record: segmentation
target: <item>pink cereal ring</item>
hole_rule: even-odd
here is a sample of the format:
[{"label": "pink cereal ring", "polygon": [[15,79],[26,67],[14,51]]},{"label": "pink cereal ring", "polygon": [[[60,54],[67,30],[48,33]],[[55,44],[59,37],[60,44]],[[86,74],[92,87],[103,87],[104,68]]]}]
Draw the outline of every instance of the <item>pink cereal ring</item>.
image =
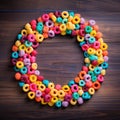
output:
[{"label": "pink cereal ring", "polygon": [[72,99],[72,95],[70,94],[66,94],[65,97],[65,101],[69,101],[68,102]]},{"label": "pink cereal ring", "polygon": [[78,85],[76,84],[75,84],[71,86],[71,91],[73,92],[77,92],[79,89]]},{"label": "pink cereal ring", "polygon": [[39,45],[39,43],[35,41],[34,41],[32,45],[33,48],[37,48]]},{"label": "pink cereal ring", "polygon": [[44,96],[45,102],[49,102],[51,99],[51,98],[50,94],[47,94]]},{"label": "pink cereal ring", "polygon": [[59,84],[58,84],[54,87],[58,90],[60,90],[61,89],[61,85]]},{"label": "pink cereal ring", "polygon": [[84,51],[88,51],[86,50],[90,47],[86,44],[85,43],[82,47],[83,52]]},{"label": "pink cereal ring", "polygon": [[32,25],[31,28],[34,30],[36,30],[36,25]]},{"label": "pink cereal ring", "polygon": [[103,82],[104,81],[104,77],[100,74],[100,76],[99,74],[97,78],[99,82]]},{"label": "pink cereal ring", "polygon": [[34,92],[37,90],[37,85],[35,83],[31,83],[30,86],[30,90]]},{"label": "pink cereal ring", "polygon": [[61,12],[57,11],[55,13],[56,17],[57,17],[61,16]]},{"label": "pink cereal ring", "polygon": [[17,60],[16,59],[12,59],[12,65],[16,65]]},{"label": "pink cereal ring", "polygon": [[36,61],[36,57],[35,56],[31,56],[30,59],[31,63],[34,63]]},{"label": "pink cereal ring", "polygon": [[85,32],[84,29],[80,29],[82,30],[79,30],[79,35],[81,36],[85,36]]},{"label": "pink cereal ring", "polygon": [[49,15],[47,14],[43,14],[42,16],[42,20],[45,22],[49,20]]},{"label": "pink cereal ring", "polygon": [[36,25],[37,23],[37,21],[35,20],[33,20],[29,23],[32,25]]},{"label": "pink cereal ring", "polygon": [[54,29],[54,33],[56,34],[60,34],[60,28],[57,26],[55,26]]},{"label": "pink cereal ring", "polygon": [[98,49],[100,46],[100,42],[98,41],[96,41],[93,43],[93,47],[96,49]]},{"label": "pink cereal ring", "polygon": [[32,67],[27,67],[27,71],[28,69],[27,73],[30,74],[32,74],[36,71],[31,68]]},{"label": "pink cereal ring", "polygon": [[29,34],[28,37],[27,37],[30,42],[34,42],[35,40],[35,36],[33,34]]}]

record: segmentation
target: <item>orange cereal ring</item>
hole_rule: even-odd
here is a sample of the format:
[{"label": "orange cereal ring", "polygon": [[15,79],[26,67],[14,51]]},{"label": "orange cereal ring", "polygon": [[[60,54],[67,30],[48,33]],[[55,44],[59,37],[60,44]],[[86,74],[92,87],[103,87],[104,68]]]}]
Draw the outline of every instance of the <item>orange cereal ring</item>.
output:
[{"label": "orange cereal ring", "polygon": [[98,90],[101,86],[99,82],[97,81],[93,83],[92,87],[96,90]]}]

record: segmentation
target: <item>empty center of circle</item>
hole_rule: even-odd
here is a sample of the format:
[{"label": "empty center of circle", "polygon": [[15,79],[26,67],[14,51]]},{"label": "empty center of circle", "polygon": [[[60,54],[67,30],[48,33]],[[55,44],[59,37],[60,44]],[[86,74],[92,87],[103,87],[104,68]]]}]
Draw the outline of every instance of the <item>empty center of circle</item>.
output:
[{"label": "empty center of circle", "polygon": [[48,38],[41,43],[37,49],[38,54],[37,57],[38,68],[40,71],[41,75],[43,75],[45,79],[47,79],[50,81],[55,83],[56,84],[67,84],[69,80],[71,80],[75,78],[81,69],[83,64],[83,54],[81,48],[79,47],[79,43],[76,42],[76,37],[72,38],[69,36],[58,36],[60,37]]}]

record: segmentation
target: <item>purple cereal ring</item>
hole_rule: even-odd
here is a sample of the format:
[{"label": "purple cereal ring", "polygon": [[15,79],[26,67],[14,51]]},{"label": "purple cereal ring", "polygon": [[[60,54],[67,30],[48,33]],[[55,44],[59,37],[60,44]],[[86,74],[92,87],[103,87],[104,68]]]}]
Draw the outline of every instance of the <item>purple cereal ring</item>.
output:
[{"label": "purple cereal ring", "polygon": [[77,101],[78,101],[78,104],[83,104],[83,100],[82,97],[79,97]]},{"label": "purple cereal ring", "polygon": [[89,22],[90,26],[94,26],[96,24],[95,20],[89,20]]},{"label": "purple cereal ring", "polygon": [[109,57],[108,56],[104,56],[104,60],[106,63],[109,59]]},{"label": "purple cereal ring", "polygon": [[84,79],[86,82],[91,80],[91,76],[88,74],[87,73],[84,77]]},{"label": "purple cereal ring", "polygon": [[81,24],[84,24],[85,23],[85,19],[83,18],[81,18]]},{"label": "purple cereal ring", "polygon": [[38,76],[40,75],[40,71],[39,70],[35,70],[34,74]]},{"label": "purple cereal ring", "polygon": [[53,30],[49,30],[51,31],[48,31],[48,36],[50,37],[54,37],[55,35],[54,31]]},{"label": "purple cereal ring", "polygon": [[36,93],[36,97],[41,97],[42,96],[42,92],[40,90],[36,90],[36,91],[35,95]]},{"label": "purple cereal ring", "polygon": [[54,25],[53,21],[49,20],[47,21],[46,21],[45,25],[50,28],[54,26]]},{"label": "purple cereal ring", "polygon": [[31,65],[30,60],[29,58],[26,58],[23,60],[24,64],[24,65],[29,66]]},{"label": "purple cereal ring", "polygon": [[68,107],[69,103],[68,101],[63,101],[62,104],[63,107]]},{"label": "purple cereal ring", "polygon": [[89,35],[91,34],[86,34],[85,36],[85,40],[88,41],[91,36]]},{"label": "purple cereal ring", "polygon": [[22,57],[25,55],[25,51],[24,50],[20,50],[19,52],[19,56]]}]

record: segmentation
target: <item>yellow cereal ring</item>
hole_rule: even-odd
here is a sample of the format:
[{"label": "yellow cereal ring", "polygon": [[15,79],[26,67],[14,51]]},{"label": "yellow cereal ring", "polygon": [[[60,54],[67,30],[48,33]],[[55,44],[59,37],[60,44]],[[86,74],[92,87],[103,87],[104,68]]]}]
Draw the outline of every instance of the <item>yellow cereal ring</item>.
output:
[{"label": "yellow cereal ring", "polygon": [[25,36],[28,34],[27,30],[23,29],[21,32],[22,35]]},{"label": "yellow cereal ring", "polygon": [[18,39],[15,43],[15,44],[18,48],[21,44],[21,43]]},{"label": "yellow cereal ring", "polygon": [[47,87],[43,84],[40,84],[39,83],[38,88],[40,91],[44,91],[46,88]]},{"label": "yellow cereal ring", "polygon": [[27,47],[25,51],[27,51],[25,52],[29,54],[32,53],[33,49],[32,47],[28,47],[28,49]]},{"label": "yellow cereal ring", "polygon": [[103,57],[99,57],[98,60],[98,64],[102,64],[104,61]]},{"label": "yellow cereal ring", "polygon": [[103,76],[106,75],[106,71],[107,70],[103,69],[102,68],[101,73]]},{"label": "yellow cereal ring", "polygon": [[31,68],[34,70],[36,70],[38,67],[37,63],[32,63]]},{"label": "yellow cereal ring", "polygon": [[64,18],[68,18],[69,17],[69,13],[67,11],[63,11],[61,14],[62,17]]},{"label": "yellow cereal ring", "polygon": [[91,36],[95,37],[96,35],[96,31],[94,30],[93,29],[90,33]]},{"label": "yellow cereal ring", "polygon": [[41,103],[42,105],[46,105],[47,103],[47,101],[46,103],[42,97],[41,99]]},{"label": "yellow cereal ring", "polygon": [[58,92],[58,96],[59,98],[63,98],[65,96],[65,92],[63,90],[59,90]]},{"label": "yellow cereal ring", "polygon": [[33,99],[35,98],[35,92],[30,91],[29,93],[28,91],[28,98],[32,100]]},{"label": "yellow cereal ring", "polygon": [[28,92],[30,89],[29,84],[24,84],[23,89],[24,92]]},{"label": "yellow cereal ring", "polygon": [[92,95],[95,93],[94,87],[93,89],[92,87],[88,89],[89,94]]},{"label": "yellow cereal ring", "polygon": [[89,55],[95,54],[95,50],[92,48],[88,48],[88,50],[87,51]]},{"label": "yellow cereal ring", "polygon": [[19,47],[19,50],[24,50],[25,51],[26,50],[26,46],[23,44],[22,43]]},{"label": "yellow cereal ring", "polygon": [[61,32],[66,31],[66,25],[65,24],[61,24],[60,27],[60,31],[63,31]]},{"label": "yellow cereal ring", "polygon": [[55,86],[53,82],[52,84],[51,81],[48,85],[48,88],[53,89],[54,89]]},{"label": "yellow cereal ring", "polygon": [[80,42],[84,41],[84,37],[80,36],[81,35],[77,35],[77,41]]},{"label": "yellow cereal ring", "polygon": [[25,26],[25,29],[30,29],[31,27],[31,26],[28,22]]},{"label": "yellow cereal ring", "polygon": [[56,103],[58,100],[58,98],[56,97],[52,97],[51,100],[52,103]]},{"label": "yellow cereal ring", "polygon": [[108,45],[106,43],[102,43],[100,46],[100,48],[104,51],[108,49]]},{"label": "yellow cereal ring", "polygon": [[56,22],[56,16],[54,15],[52,15],[51,18],[53,22]]},{"label": "yellow cereal ring", "polygon": [[67,32],[63,31],[62,30],[61,35],[65,36],[63,35],[66,35],[66,33]]},{"label": "yellow cereal ring", "polygon": [[62,89],[64,92],[68,92],[70,89],[71,88],[67,85],[63,85]]},{"label": "yellow cereal ring", "polygon": [[37,78],[37,76],[35,75],[30,75],[29,78],[31,82],[36,82]]},{"label": "yellow cereal ring", "polygon": [[24,67],[24,63],[21,61],[17,61],[16,66],[16,67],[20,69]]},{"label": "yellow cereal ring", "polygon": [[50,92],[50,95],[54,97],[58,96],[58,91],[56,89],[52,89]]},{"label": "yellow cereal ring", "polygon": [[102,54],[102,50],[101,49],[98,49],[96,50],[96,54],[99,58]]},{"label": "yellow cereal ring", "polygon": [[42,42],[44,40],[44,36],[41,34],[37,34],[36,37],[36,41],[38,42]]},{"label": "yellow cereal ring", "polygon": [[78,93],[81,97],[83,93],[83,90],[79,90]]},{"label": "yellow cereal ring", "polygon": [[71,105],[76,105],[77,104],[77,100],[71,99],[70,101]]},{"label": "yellow cereal ring", "polygon": [[89,58],[85,58],[84,61],[86,63],[90,63],[90,59]]},{"label": "yellow cereal ring", "polygon": [[48,104],[51,108],[54,104],[54,103],[50,101],[49,103],[48,101]]},{"label": "yellow cereal ring", "polygon": [[91,63],[89,66],[89,68],[92,72],[93,71],[95,67],[95,65],[94,67]]},{"label": "yellow cereal ring", "polygon": [[75,24],[79,24],[80,22],[80,17],[76,16],[74,16],[72,21],[74,25]]}]

